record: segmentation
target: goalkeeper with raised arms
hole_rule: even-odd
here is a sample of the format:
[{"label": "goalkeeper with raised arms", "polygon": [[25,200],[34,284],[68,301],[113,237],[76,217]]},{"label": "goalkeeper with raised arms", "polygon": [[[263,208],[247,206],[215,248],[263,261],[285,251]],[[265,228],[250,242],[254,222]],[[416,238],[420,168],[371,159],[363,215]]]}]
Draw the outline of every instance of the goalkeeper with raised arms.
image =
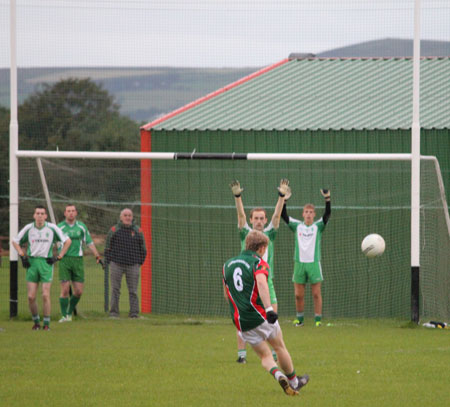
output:
[{"label": "goalkeeper with raised arms", "polygon": [[[269,243],[269,239],[262,231],[252,230],[246,238],[244,250],[236,257],[230,259],[223,265],[223,277],[224,295],[229,301],[231,317],[242,340],[250,344],[260,359],[264,369],[272,375],[279,383],[286,394],[292,396],[297,395],[299,390],[309,382],[309,375],[297,377],[291,357],[284,342],[281,329],[278,320],[278,316],[271,304],[268,283],[268,278],[270,271],[270,267],[263,257],[267,250]],[[281,371],[274,359],[268,344],[276,351]]]},{"label": "goalkeeper with raised arms", "polygon": [[[244,190],[241,186],[239,180],[235,180],[229,185],[235,198],[235,203],[237,212],[239,235],[241,243],[241,250],[245,250],[245,240],[247,235],[253,230],[257,230],[262,232],[268,237],[269,241],[267,248],[263,255],[263,259],[269,264],[269,270],[268,283],[271,305],[277,313],[277,299],[273,283],[274,273],[274,247],[273,243],[275,239],[279,227],[281,214],[285,199],[290,197],[291,193],[289,186],[289,181],[286,179],[282,179],[278,188],[278,198],[271,221],[267,227],[265,226],[268,220],[265,209],[260,207],[253,208],[250,212],[250,223],[252,227],[248,225],[242,199],[242,193]],[[238,352],[237,363],[246,363],[246,354],[245,343],[238,334],[237,338]],[[273,354],[276,359],[275,351]]]},{"label": "goalkeeper with raised arms", "polygon": [[288,216],[285,202],[281,216],[288,226],[295,234],[295,246],[293,279],[295,296],[296,312],[296,317],[293,323],[296,327],[304,326],[304,299],[305,287],[307,283],[311,283],[311,291],[314,303],[315,324],[316,328],[322,325],[322,305],[321,284],[323,280],[322,269],[320,261],[321,255],[321,244],[322,234],[329,219],[331,212],[330,191],[326,189],[321,189],[321,193],[325,200],[325,211],[322,217],[318,220],[314,221],[316,214],[314,204],[306,204],[303,208],[303,221],[298,220]]}]

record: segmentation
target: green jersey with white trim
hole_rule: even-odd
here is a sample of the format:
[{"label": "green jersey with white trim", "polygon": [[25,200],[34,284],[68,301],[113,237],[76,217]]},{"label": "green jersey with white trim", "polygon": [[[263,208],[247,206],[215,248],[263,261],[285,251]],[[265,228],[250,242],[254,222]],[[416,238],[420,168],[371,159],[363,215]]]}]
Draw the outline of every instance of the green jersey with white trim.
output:
[{"label": "green jersey with white trim", "polygon": [[295,248],[294,261],[302,263],[311,263],[320,261],[321,251],[321,243],[322,233],[325,227],[325,224],[322,218],[308,226],[302,221],[289,217],[289,227],[295,234]]},{"label": "green jersey with white trim", "polygon": [[72,242],[65,256],[74,257],[83,257],[83,241],[87,246],[93,243],[91,236],[86,226],[83,222],[77,220],[71,225],[65,221],[59,222],[58,226],[64,233],[64,234],[70,238]]},{"label": "green jersey with white trim", "polygon": [[68,238],[57,225],[47,222],[40,228],[36,227],[35,221],[25,226],[19,233],[17,237],[12,240],[20,245],[28,242],[27,255],[30,257],[39,257],[48,258],[53,256],[52,249],[54,243],[60,242],[64,243]]},{"label": "green jersey with white trim", "polygon": [[[269,278],[273,280],[274,274],[273,276],[274,264],[274,245],[273,243],[276,237],[277,231],[273,225],[271,221],[270,224],[262,231],[269,239],[269,244],[263,256],[263,260],[267,262],[269,266]],[[241,251],[245,251],[245,239],[248,234],[252,230],[247,222],[241,230],[240,228]]]}]

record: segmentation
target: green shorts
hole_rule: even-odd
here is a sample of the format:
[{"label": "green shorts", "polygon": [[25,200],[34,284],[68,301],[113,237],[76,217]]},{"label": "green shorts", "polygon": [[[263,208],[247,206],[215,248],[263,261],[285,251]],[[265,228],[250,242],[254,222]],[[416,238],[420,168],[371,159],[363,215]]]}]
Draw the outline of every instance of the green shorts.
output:
[{"label": "green shorts", "polygon": [[30,257],[29,260],[31,266],[27,269],[26,274],[26,281],[36,283],[42,282],[43,283],[51,283],[53,279],[53,266],[48,264],[45,258],[41,257]]},{"label": "green shorts", "polygon": [[304,263],[295,262],[294,268],[294,272],[292,282],[299,284],[304,284],[308,283],[313,284],[318,283],[323,281],[322,271],[320,262]]},{"label": "green shorts", "polygon": [[84,266],[83,257],[73,257],[65,256],[59,263],[59,281],[72,281],[77,282],[84,283]]},{"label": "green shorts", "polygon": [[270,298],[271,304],[275,304],[277,303],[277,299],[274,287],[273,280],[270,276],[268,279],[268,283]]}]

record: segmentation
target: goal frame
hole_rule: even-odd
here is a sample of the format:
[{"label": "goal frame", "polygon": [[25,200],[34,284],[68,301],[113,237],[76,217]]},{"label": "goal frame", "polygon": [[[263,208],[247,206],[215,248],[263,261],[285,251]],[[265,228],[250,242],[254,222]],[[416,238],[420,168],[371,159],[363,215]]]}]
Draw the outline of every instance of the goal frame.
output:
[{"label": "goal frame", "polygon": [[[142,312],[151,313],[151,300],[152,292],[151,288],[152,274],[151,255],[152,235],[151,204],[152,200],[151,187],[151,160],[205,160],[292,161],[412,161],[412,154],[406,153],[387,153],[383,154],[371,153],[239,153],[210,153],[184,152],[118,152],[32,151],[18,150],[15,155],[16,159],[21,158],[34,158],[38,160],[42,158],[64,159],[80,159],[84,160],[97,159],[141,160],[141,206],[143,213],[141,225],[145,236],[149,255],[142,267],[141,280],[142,290],[141,294]],[[419,283],[419,275],[420,267],[416,263],[411,253],[411,320],[419,323],[419,294],[420,290]],[[419,159],[433,162],[439,187],[441,201],[444,211],[447,229],[450,237],[450,220],[443,181],[438,160],[435,156],[428,156],[422,155]],[[16,266],[13,265],[13,256],[11,257],[10,276],[10,317],[17,316],[17,254],[16,257]],[[411,211],[411,222],[414,222],[415,211]],[[415,240],[419,243],[417,236],[411,236],[411,243]],[[10,250],[11,256],[14,255],[14,250]],[[410,251],[414,252],[413,243]],[[12,203],[15,197],[10,196]],[[16,222],[18,223],[18,210]],[[9,236],[11,241],[14,236]]]}]

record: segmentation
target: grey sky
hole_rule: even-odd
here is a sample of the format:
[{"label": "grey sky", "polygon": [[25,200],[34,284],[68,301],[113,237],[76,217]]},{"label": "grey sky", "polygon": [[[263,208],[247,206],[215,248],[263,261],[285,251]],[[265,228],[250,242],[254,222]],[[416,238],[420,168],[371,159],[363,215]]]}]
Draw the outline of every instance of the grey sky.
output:
[{"label": "grey sky", "polygon": [[[292,52],[319,52],[360,42],[388,37],[399,38],[413,38],[413,0],[175,0],[17,0],[18,67],[85,66],[134,66],[225,67],[265,66],[285,58]],[[422,39],[450,41],[450,0],[422,0]],[[9,67],[9,0],[0,0],[0,67]]]}]

